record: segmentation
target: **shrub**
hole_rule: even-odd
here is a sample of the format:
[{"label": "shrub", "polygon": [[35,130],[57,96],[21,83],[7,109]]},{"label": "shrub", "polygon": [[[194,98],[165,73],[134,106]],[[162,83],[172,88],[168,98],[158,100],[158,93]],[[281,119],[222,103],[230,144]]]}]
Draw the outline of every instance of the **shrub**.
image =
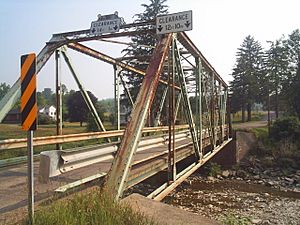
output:
[{"label": "shrub", "polygon": [[93,131],[91,132],[99,131],[98,127],[93,116],[89,113],[88,115],[87,122],[87,128],[86,126],[87,131]]},{"label": "shrub", "polygon": [[38,124],[43,125],[45,125],[54,124],[55,122],[51,117],[44,114],[39,114],[38,117]]},{"label": "shrub", "polygon": [[274,141],[289,140],[293,142],[299,140],[300,136],[300,126],[299,119],[296,117],[284,117],[286,118],[278,119],[276,120],[270,130],[270,138],[274,140]]},{"label": "shrub", "polygon": [[215,177],[221,173],[221,166],[219,164],[215,163],[210,163],[208,167],[207,168],[209,177],[210,176]]}]

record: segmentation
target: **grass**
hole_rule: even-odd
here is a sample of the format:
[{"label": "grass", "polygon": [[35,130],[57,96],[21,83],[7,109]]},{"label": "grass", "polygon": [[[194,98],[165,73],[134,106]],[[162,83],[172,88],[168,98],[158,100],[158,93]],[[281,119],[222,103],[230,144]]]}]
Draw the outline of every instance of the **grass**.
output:
[{"label": "grass", "polygon": [[255,135],[257,138],[262,139],[263,139],[263,140],[268,138],[269,134],[268,131],[268,127],[267,126],[265,127],[254,128],[250,130],[255,134]]},{"label": "grass", "polygon": [[[15,124],[0,124],[0,140],[11,139],[22,138],[26,138],[27,136],[27,132],[22,130],[22,129],[21,125]],[[56,127],[55,123],[50,125],[39,125],[37,130],[34,133],[34,137],[40,137],[45,136],[56,135]],[[81,133],[86,132],[86,126],[80,127],[79,123],[73,123],[65,122],[64,125],[63,132],[64,134]]]},{"label": "grass", "polygon": [[[258,121],[262,120],[262,119],[265,114],[265,112],[258,111],[256,112],[252,112],[251,115],[252,120],[250,121]],[[242,121],[242,112],[240,111],[238,112],[231,115],[233,115],[232,119],[232,123],[241,123]],[[245,118],[247,121],[247,113],[245,114],[246,118]]]},{"label": "grass", "polygon": [[[144,216],[140,213],[134,211],[129,206],[111,201],[112,200],[99,191],[94,189],[93,192],[82,194],[75,194],[75,196],[71,198],[54,202],[49,206],[41,206],[35,214],[35,225],[74,225],[87,225],[91,224],[112,225],[154,225],[154,222]],[[28,224],[28,220],[27,220],[22,224]]]}]

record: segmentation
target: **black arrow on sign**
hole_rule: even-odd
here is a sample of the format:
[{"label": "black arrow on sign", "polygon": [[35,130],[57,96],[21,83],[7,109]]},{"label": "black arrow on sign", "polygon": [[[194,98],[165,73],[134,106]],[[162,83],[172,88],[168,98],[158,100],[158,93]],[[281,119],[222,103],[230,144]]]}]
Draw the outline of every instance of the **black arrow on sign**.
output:
[{"label": "black arrow on sign", "polygon": [[159,27],[157,29],[161,32],[163,28],[160,24]]},{"label": "black arrow on sign", "polygon": [[185,26],[188,27],[189,27],[190,24],[189,21],[186,21]]},{"label": "black arrow on sign", "polygon": [[96,30],[94,27],[92,30],[92,32],[93,34]]},{"label": "black arrow on sign", "polygon": [[115,29],[113,30],[117,30],[118,28],[118,26],[116,24],[113,28]]}]

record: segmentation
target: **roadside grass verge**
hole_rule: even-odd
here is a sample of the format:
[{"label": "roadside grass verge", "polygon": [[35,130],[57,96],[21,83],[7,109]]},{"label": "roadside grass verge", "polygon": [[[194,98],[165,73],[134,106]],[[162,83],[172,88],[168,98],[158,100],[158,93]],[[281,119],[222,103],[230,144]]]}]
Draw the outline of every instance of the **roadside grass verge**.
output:
[{"label": "roadside grass verge", "polygon": [[[69,225],[73,224],[80,225],[90,225],[94,224],[109,225],[154,225],[153,221],[147,218],[142,214],[134,211],[127,205],[118,203],[113,201],[98,190],[94,190],[92,192],[81,194],[76,194],[71,198],[60,200],[55,202],[48,206],[41,206],[35,214],[35,225]],[[23,224],[28,224],[28,219],[25,220]]]}]

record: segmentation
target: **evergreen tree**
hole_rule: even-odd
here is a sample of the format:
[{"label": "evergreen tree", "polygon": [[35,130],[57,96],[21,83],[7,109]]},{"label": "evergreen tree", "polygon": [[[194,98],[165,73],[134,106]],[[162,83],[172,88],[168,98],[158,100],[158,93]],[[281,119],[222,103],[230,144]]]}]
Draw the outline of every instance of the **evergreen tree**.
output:
[{"label": "evergreen tree", "polygon": [[2,100],[2,99],[6,94],[9,90],[10,89],[10,85],[9,85],[4,82],[5,83],[0,83],[0,100]]},{"label": "evergreen tree", "polygon": [[285,42],[286,47],[288,50],[289,67],[289,71],[290,75],[285,83],[284,92],[285,90],[285,96],[290,106],[291,106],[290,113],[295,114],[300,118],[300,105],[299,98],[300,92],[299,94],[300,88],[300,33],[299,29],[293,31]]},{"label": "evergreen tree", "polygon": [[240,48],[238,48],[237,57],[237,61],[233,71],[232,75],[234,79],[231,83],[231,89],[233,93],[233,99],[239,99],[240,103],[239,104],[241,108],[243,117],[243,123],[245,120],[245,108],[247,111],[247,120],[251,122],[251,107],[255,102],[260,100],[260,96],[259,94],[263,85],[264,81],[263,77],[265,72],[264,69],[264,54],[261,45],[258,41],[255,41],[253,37],[249,35],[244,40]]},{"label": "evergreen tree", "polygon": [[278,118],[279,114],[279,97],[281,93],[284,84],[288,78],[290,73],[289,72],[289,65],[287,48],[283,45],[283,43],[282,39],[280,39],[273,42],[268,42],[270,43],[270,47],[266,52],[267,59],[266,60],[266,70],[267,74],[266,78],[267,88],[267,94],[271,94],[273,96],[274,94],[274,102],[276,118]]},{"label": "evergreen tree", "polygon": [[[141,70],[146,71],[151,56],[153,52],[155,46],[157,42],[157,36],[154,31],[153,33],[148,30],[155,29],[154,25],[148,25],[141,28],[136,29],[141,32],[133,36],[131,40],[133,44],[127,48],[122,51],[126,53],[125,55],[131,59],[126,62],[130,65]],[[154,21],[157,15],[167,14],[168,10],[168,6],[166,4],[166,0],[149,0],[149,4],[141,4],[144,8],[144,12],[135,15],[135,23],[150,21]],[[133,101],[135,101],[141,85],[143,79],[144,78],[132,72],[126,72],[124,75],[126,76],[128,85],[130,90],[130,94],[132,95]],[[162,88],[159,86],[157,92],[160,93]],[[143,32],[146,28],[147,32]],[[152,102],[157,102],[156,100]],[[138,60],[131,60],[136,59]]]}]

